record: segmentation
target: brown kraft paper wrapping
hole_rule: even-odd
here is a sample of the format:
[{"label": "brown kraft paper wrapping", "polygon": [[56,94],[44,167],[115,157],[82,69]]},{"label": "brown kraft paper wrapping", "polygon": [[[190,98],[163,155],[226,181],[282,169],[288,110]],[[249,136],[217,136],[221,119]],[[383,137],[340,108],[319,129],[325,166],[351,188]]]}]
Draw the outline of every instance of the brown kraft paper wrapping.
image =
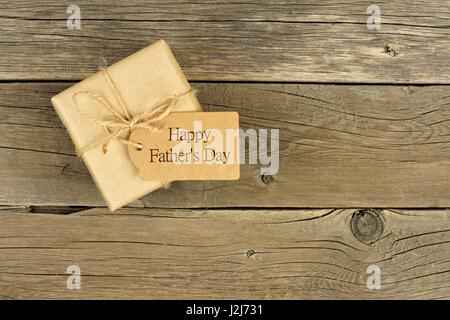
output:
[{"label": "brown kraft paper wrapping", "polygon": [[[188,92],[191,88],[165,40],[161,40],[108,67],[107,72],[113,81],[131,115],[139,114],[149,110],[158,102],[172,95],[181,95]],[[113,211],[163,186],[169,181],[144,180],[140,179],[136,168],[130,160],[127,150],[127,146],[116,139],[112,139],[108,144],[106,154],[100,146],[80,154],[96,184],[103,196],[110,210]],[[105,129],[97,123],[82,115],[74,102],[73,97],[76,93],[89,91],[104,98],[118,111],[120,104],[103,74],[99,72],[52,97],[52,103],[73,141],[78,151],[95,141],[105,136]],[[173,108],[172,112],[195,111],[202,111],[196,96],[192,92],[179,99]],[[101,118],[105,115],[105,111],[95,99],[82,99],[78,102],[83,105],[83,110],[87,110],[97,118]]]}]

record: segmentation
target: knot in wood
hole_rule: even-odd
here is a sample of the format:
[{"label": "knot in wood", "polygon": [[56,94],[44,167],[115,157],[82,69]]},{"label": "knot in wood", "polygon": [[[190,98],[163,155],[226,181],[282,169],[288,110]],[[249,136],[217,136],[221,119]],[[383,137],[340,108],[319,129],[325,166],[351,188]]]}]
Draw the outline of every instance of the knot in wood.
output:
[{"label": "knot in wood", "polygon": [[355,212],[352,217],[350,225],[353,235],[360,241],[368,245],[369,245],[377,241],[381,236],[383,232],[384,228],[384,223],[381,214],[380,210],[370,209],[360,209]]},{"label": "knot in wood", "polygon": [[248,250],[246,254],[248,258],[249,258],[255,255],[256,254],[255,250],[251,249],[249,250]]},{"label": "knot in wood", "polygon": [[261,178],[262,182],[267,185],[272,183],[274,179],[272,175],[262,175]]}]

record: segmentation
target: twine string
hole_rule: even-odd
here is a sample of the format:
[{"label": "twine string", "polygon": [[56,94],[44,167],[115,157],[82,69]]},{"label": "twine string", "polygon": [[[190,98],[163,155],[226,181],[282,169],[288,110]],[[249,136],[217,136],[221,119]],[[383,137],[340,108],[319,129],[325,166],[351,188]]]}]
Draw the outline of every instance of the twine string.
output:
[{"label": "twine string", "polygon": [[[114,139],[126,145],[134,147],[138,149],[142,149],[142,145],[128,140],[132,131],[138,128],[145,129],[154,132],[161,130],[161,121],[168,116],[180,99],[194,91],[191,89],[177,95],[173,94],[152,106],[149,111],[134,115],[131,115],[128,108],[114,82],[105,68],[101,72],[105,77],[109,86],[120,106],[122,110],[123,114],[117,111],[103,96],[91,91],[84,91],[76,92],[72,97],[74,104],[81,115],[104,128],[106,135],[93,141],[86,146],[78,149],[77,151],[80,156],[86,152],[101,146],[104,154],[106,153],[108,145]],[[78,97],[81,95],[87,95],[98,101],[103,108],[108,112],[108,116],[102,118],[90,116],[80,109]]]}]

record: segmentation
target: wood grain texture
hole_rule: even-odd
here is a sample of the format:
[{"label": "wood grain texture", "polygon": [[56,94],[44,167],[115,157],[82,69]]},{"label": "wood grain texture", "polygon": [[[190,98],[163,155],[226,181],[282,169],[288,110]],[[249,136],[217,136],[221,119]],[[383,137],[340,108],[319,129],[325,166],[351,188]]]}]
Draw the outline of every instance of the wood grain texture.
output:
[{"label": "wood grain texture", "polygon": [[[235,181],[175,182],[169,190],[155,191],[131,206],[172,207],[295,207],[320,208],[351,207],[450,207],[450,86],[371,86],[269,84],[194,83],[194,87],[199,90],[199,100],[206,111],[239,111],[242,128],[280,128],[280,170],[267,185],[260,178],[260,165],[241,165],[241,180]],[[50,83],[3,83],[0,87],[0,203],[6,205],[53,205],[102,206],[104,203],[81,160],[75,156],[72,142],[50,104],[50,97],[72,84]]]},{"label": "wood grain texture", "polygon": [[366,11],[373,1],[349,1],[323,0],[314,2],[293,0],[279,1],[162,1],[76,1],[80,8],[82,21],[81,30],[66,29],[67,7],[73,2],[49,1],[27,1],[15,2],[2,0],[0,22],[0,80],[44,79],[63,80],[76,80],[84,78],[97,71],[99,67],[111,64],[161,38],[166,38],[190,80],[278,81],[393,83],[450,83],[450,50],[449,5],[439,0],[405,2],[400,0],[378,3],[382,16],[381,30],[368,30],[366,22],[369,15]]},{"label": "wood grain texture", "polygon": [[[380,213],[385,229],[373,244],[364,244],[355,238],[349,226],[355,210],[197,210],[123,209],[117,214],[109,214],[106,209],[91,209],[67,216],[55,214],[29,214],[18,208],[0,212],[0,297],[8,299],[97,298],[216,299],[220,298],[249,299],[339,298],[344,299],[437,299],[450,297],[450,244],[450,217],[448,211],[385,210]],[[68,290],[66,286],[68,265],[78,265],[81,269],[81,290]],[[381,269],[381,290],[367,289],[367,267],[375,264]]]}]

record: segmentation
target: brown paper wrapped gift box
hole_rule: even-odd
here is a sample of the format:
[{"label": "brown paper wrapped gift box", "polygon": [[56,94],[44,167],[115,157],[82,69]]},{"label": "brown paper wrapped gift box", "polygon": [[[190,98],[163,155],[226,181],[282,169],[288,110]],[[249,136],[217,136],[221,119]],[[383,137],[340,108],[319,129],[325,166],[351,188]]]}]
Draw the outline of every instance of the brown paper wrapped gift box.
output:
[{"label": "brown paper wrapped gift box", "polygon": [[[170,49],[163,39],[106,68],[108,73],[113,81],[131,115],[139,114],[146,111],[159,101],[173,95],[179,95],[190,90],[190,86]],[[127,146],[113,139],[109,144],[105,154],[100,146],[85,152],[81,155],[102,195],[111,211],[115,210],[138,198],[163,186],[169,181],[159,181],[143,180],[138,177],[138,172],[130,160],[127,150]],[[107,79],[99,72],[60,93],[52,98],[52,103],[73,141],[77,150],[106,135],[102,126],[82,115],[72,99],[75,93],[86,91],[93,92],[106,100],[120,112],[119,102],[113,93]],[[172,110],[176,112],[191,111],[202,111],[195,94],[189,93],[179,100]],[[94,99],[82,99],[83,110],[89,110],[90,114],[98,112],[97,118],[101,118],[104,111]]]}]

